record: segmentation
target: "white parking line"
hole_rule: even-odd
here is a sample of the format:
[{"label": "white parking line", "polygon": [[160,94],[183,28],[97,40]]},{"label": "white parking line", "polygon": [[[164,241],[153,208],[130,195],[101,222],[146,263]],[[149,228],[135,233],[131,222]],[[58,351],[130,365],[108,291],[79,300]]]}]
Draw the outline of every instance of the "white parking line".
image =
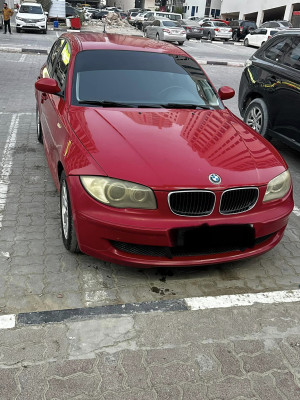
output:
[{"label": "white parking line", "polygon": [[250,306],[256,303],[265,304],[287,303],[294,302],[300,302],[300,290],[292,290],[288,291],[280,291],[260,293],[252,293],[236,295],[229,295],[201,297],[190,298],[186,298],[185,301],[190,309],[194,311],[207,309],[228,308],[240,306]]},{"label": "white parking line", "polygon": [[297,216],[299,217],[300,215],[300,209],[296,206],[294,206],[293,213]]},{"label": "white parking line", "polygon": [[17,61],[20,62],[24,62],[26,57],[26,54],[22,54],[19,60]]},{"label": "white parking line", "polygon": [[8,315],[6,315],[0,316],[0,330],[5,329],[11,329],[15,327],[16,325],[16,316],[12,314]]},{"label": "white parking line", "polygon": [[15,147],[16,141],[16,136],[19,124],[19,114],[13,114],[10,125],[8,135],[3,152],[3,155],[0,166],[0,231],[2,227],[3,214],[6,203],[9,183],[9,177],[11,173],[12,168],[13,156],[13,152]]}]

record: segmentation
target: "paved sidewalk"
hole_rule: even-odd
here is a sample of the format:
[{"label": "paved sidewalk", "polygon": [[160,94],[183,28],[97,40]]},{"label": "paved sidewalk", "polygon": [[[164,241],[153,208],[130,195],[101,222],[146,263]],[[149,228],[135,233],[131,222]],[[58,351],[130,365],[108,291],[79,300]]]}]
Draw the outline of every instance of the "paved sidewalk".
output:
[{"label": "paved sidewalk", "polygon": [[12,329],[0,330],[0,400],[64,400],[210,400],[295,400],[300,398],[300,345],[299,302],[288,304],[264,305],[195,311],[186,311],[139,313],[128,315],[110,315],[85,319],[68,320],[58,323],[29,326],[25,325]]}]

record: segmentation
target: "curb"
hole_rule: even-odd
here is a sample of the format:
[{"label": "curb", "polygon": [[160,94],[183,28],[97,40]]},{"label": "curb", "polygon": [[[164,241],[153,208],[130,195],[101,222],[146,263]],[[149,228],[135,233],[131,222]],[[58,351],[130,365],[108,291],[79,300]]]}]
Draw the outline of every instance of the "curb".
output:
[{"label": "curb", "polygon": [[11,314],[0,316],[0,330],[7,329],[19,328],[23,326],[48,324],[49,323],[59,323],[69,321],[73,321],[105,316],[120,316],[128,315],[145,314],[153,312],[168,312],[197,311],[213,309],[240,307],[247,307],[260,304],[269,304],[300,303],[300,289],[288,290],[270,292],[254,293],[200,297],[187,298],[170,300],[161,300],[148,302],[120,304],[81,308],[56,310]]},{"label": "curb", "polygon": [[201,65],[220,65],[224,66],[239,67],[243,67],[245,66],[244,62],[229,62],[214,60],[209,61],[198,59],[195,60]]},{"label": "curb", "polygon": [[[18,48],[4,47],[0,47],[0,52],[20,53],[35,54],[48,54],[48,50],[44,49],[34,49]],[[244,63],[242,62],[228,62],[217,60],[206,60],[196,59],[197,63],[201,65],[218,65],[236,67],[244,67]]]},{"label": "curb", "polygon": [[23,53],[40,54],[48,54],[48,50],[44,49],[34,49],[20,48],[4,47],[0,47],[0,52],[18,53]]}]

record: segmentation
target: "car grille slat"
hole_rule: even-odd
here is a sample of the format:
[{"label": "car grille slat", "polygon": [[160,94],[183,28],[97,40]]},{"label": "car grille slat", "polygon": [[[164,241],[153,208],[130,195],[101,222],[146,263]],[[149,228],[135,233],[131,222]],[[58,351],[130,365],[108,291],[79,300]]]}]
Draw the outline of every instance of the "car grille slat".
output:
[{"label": "car grille slat", "polygon": [[169,198],[169,205],[171,210],[174,214],[186,216],[198,216],[209,215],[213,210],[215,202],[215,193],[208,191],[179,191],[170,193]]},{"label": "car grille slat", "polygon": [[[215,195],[212,191],[196,190],[189,191],[183,191],[173,192],[169,194],[169,207],[174,214],[184,216],[203,216],[210,215],[213,211],[215,204]],[[257,202],[259,193],[258,188],[252,187],[247,188],[237,188],[225,190],[221,197],[219,212],[226,215],[231,214],[235,214],[245,212],[253,208]]]},{"label": "car grille slat", "polygon": [[245,212],[249,210],[254,207],[258,199],[258,195],[259,193],[257,188],[239,188],[235,189],[230,189],[224,192],[222,195],[220,207],[220,214],[233,214]]}]

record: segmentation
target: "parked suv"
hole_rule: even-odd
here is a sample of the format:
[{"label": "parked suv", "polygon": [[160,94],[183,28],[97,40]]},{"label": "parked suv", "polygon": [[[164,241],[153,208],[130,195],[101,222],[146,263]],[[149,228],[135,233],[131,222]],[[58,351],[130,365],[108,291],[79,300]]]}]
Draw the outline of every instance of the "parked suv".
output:
[{"label": "parked suv", "polygon": [[43,9],[41,4],[37,3],[24,3],[20,7],[16,16],[16,31],[19,32],[22,30],[33,30],[40,31],[46,34],[47,32],[47,14],[49,13],[44,13]]},{"label": "parked suv", "polygon": [[299,112],[300,108],[300,30],[293,29],[289,29],[284,31],[280,31],[271,38],[246,61],[245,66],[240,82],[238,103],[240,112],[246,124],[247,124],[267,139],[274,137],[299,150],[300,150],[300,116]]},{"label": "parked suv", "polygon": [[232,38],[234,41],[238,41],[245,38],[246,35],[252,31],[252,30],[257,29],[256,23],[252,21],[242,20],[232,20],[234,21],[229,21],[229,25],[232,29]]},{"label": "parked suv", "polygon": [[152,25],[153,22],[158,18],[167,18],[173,21],[177,21],[182,19],[182,15],[178,13],[167,12],[159,11],[150,11],[152,12],[148,12],[144,17],[144,21],[142,22],[142,26],[138,28],[141,29],[144,31],[147,26]]}]

